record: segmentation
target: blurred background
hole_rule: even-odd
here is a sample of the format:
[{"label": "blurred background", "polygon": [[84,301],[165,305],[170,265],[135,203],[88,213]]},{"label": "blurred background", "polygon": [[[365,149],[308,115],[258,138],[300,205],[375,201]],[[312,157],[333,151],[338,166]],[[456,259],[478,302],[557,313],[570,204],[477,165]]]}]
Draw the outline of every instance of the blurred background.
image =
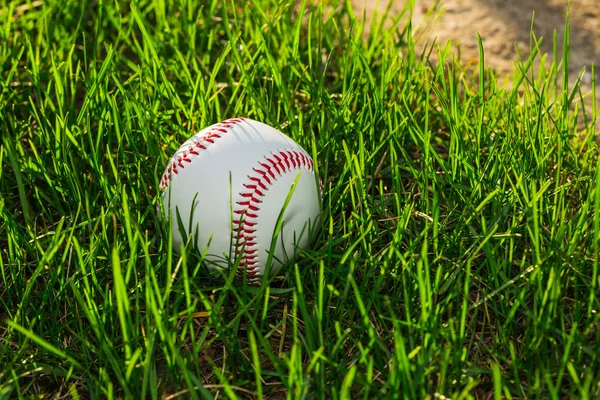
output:
[{"label": "blurred background", "polygon": [[[600,63],[600,3],[596,0],[571,0],[569,9],[569,0],[415,0],[415,6],[412,18],[417,31],[424,32],[423,39],[437,39],[437,43],[443,46],[451,40],[455,51],[460,51],[462,65],[477,64],[478,56],[477,32],[481,35],[485,51],[485,64],[496,72],[501,80],[514,72],[514,64],[518,57],[517,45],[521,55],[524,59],[528,56],[530,47],[530,30],[533,21],[533,30],[538,39],[542,38],[541,53],[550,56],[546,64],[550,65],[553,49],[553,37],[556,31],[559,59],[562,52],[565,21],[568,10],[570,25],[570,84],[574,83],[584,67],[586,69],[582,79],[583,94],[587,94],[586,103],[591,100],[590,94],[592,82],[591,65]],[[388,7],[388,1],[352,0],[358,17],[366,17],[368,27],[374,11],[381,13]],[[395,0],[390,7],[390,13],[400,15],[410,0]],[[600,92],[596,78],[596,98],[600,100]],[[421,40],[418,44],[423,47],[425,40]]]}]

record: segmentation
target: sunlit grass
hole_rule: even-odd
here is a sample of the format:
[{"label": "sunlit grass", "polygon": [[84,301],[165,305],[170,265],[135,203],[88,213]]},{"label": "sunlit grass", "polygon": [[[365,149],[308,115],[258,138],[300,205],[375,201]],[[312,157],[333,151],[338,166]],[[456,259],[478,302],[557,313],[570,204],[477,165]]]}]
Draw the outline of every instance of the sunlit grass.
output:
[{"label": "sunlit grass", "polygon": [[[465,70],[444,45],[416,46],[405,20],[380,14],[369,28],[356,21],[348,4],[315,5],[264,0],[247,3],[177,1],[99,2],[66,1],[12,2],[0,8],[0,254],[0,397],[161,398],[441,398],[489,397],[592,398],[600,397],[600,297],[598,267],[600,208],[600,176],[595,138],[596,106],[585,108],[578,82],[568,81],[569,43],[567,22],[563,54],[541,55],[533,34],[531,56],[516,63],[511,89],[505,89],[483,63]],[[221,279],[206,278],[198,253],[173,254],[168,231],[161,228],[156,210],[158,182],[168,159],[184,140],[204,127],[237,115],[259,120],[284,131],[313,155],[324,183],[323,223],[314,247],[266,285],[241,285],[227,272]],[[534,72],[534,59],[547,57],[545,68]]]}]

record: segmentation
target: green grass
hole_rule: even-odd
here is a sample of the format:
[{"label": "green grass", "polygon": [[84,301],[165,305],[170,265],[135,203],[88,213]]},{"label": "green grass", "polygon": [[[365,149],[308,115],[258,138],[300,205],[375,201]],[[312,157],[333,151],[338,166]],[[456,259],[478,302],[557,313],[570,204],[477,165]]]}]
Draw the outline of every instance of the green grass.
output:
[{"label": "green grass", "polygon": [[[568,81],[568,21],[565,38],[543,38],[565,43],[565,54],[538,55],[539,38],[532,34],[531,55],[517,63],[508,89],[482,63],[463,69],[444,43],[415,47],[411,25],[389,15],[378,15],[369,27],[357,22],[348,3],[319,7],[286,1],[256,0],[247,3],[144,0],[133,2],[28,1],[0,1],[0,398],[212,398],[492,398],[599,398],[600,392],[600,286],[598,263],[600,231],[600,161],[595,140],[597,105],[583,100],[578,82]],[[188,136],[213,123],[236,115],[257,119],[283,130],[314,155],[325,185],[323,226],[314,246],[280,277],[260,286],[237,285],[231,273],[222,280],[205,277],[197,254],[174,255],[156,214],[158,180],[169,157]],[[534,61],[546,58],[545,69],[533,71]]]}]

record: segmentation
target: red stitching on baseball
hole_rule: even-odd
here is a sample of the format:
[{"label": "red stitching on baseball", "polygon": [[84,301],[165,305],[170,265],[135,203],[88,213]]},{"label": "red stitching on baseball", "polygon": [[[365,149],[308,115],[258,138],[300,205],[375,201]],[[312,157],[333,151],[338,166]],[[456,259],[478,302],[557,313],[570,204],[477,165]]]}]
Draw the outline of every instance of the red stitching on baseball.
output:
[{"label": "red stitching on baseball", "polygon": [[[190,163],[194,160],[192,156],[196,157],[200,155],[200,151],[205,150],[224,134],[228,133],[231,128],[245,120],[242,116],[238,118],[232,118],[213,125],[210,130],[201,136],[195,135],[180,147],[188,149],[181,152],[178,152],[171,158],[170,165],[162,176],[159,186],[159,191],[167,188],[171,181],[173,173],[177,175],[181,169],[185,169],[186,163]],[[187,142],[188,146],[184,146]]]},{"label": "red stitching on baseball", "polygon": [[238,269],[242,274],[245,268],[247,274],[253,277],[259,273],[257,265],[256,233],[256,229],[251,229],[258,225],[256,221],[261,202],[260,198],[265,196],[265,192],[277,177],[289,172],[303,168],[314,171],[314,164],[309,156],[299,151],[282,151],[265,157],[266,162],[259,161],[257,167],[253,168],[253,174],[248,176],[248,183],[243,185],[246,190],[239,194],[243,200],[237,202],[232,213],[241,216],[232,222],[238,227],[234,230],[233,245],[235,254],[241,257]]}]

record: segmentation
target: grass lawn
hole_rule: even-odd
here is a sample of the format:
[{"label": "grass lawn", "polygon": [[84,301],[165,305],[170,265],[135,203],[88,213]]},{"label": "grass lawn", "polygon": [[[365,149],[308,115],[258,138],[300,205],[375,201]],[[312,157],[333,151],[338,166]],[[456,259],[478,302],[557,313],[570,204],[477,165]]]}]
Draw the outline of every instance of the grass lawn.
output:
[{"label": "grass lawn", "polygon": [[[308,398],[329,399],[598,398],[600,394],[600,282],[598,260],[600,237],[600,161],[595,140],[596,104],[585,101],[576,81],[568,81],[569,34],[544,41],[565,41],[565,53],[537,54],[538,39],[532,33],[531,56],[517,62],[509,86],[485,68],[483,46],[479,64],[463,67],[442,42],[415,48],[415,35],[404,19],[379,14],[368,28],[358,22],[348,3],[320,7],[283,0],[226,1],[158,0],[81,2],[76,0],[2,1],[0,8],[0,398]],[[198,253],[175,254],[156,213],[159,180],[169,157],[188,137],[205,127],[237,115],[268,123],[289,135],[314,156],[324,183],[323,225],[313,247],[277,277],[258,285],[239,285],[228,272],[222,278],[206,277]],[[547,68],[533,70],[540,58]]]}]

